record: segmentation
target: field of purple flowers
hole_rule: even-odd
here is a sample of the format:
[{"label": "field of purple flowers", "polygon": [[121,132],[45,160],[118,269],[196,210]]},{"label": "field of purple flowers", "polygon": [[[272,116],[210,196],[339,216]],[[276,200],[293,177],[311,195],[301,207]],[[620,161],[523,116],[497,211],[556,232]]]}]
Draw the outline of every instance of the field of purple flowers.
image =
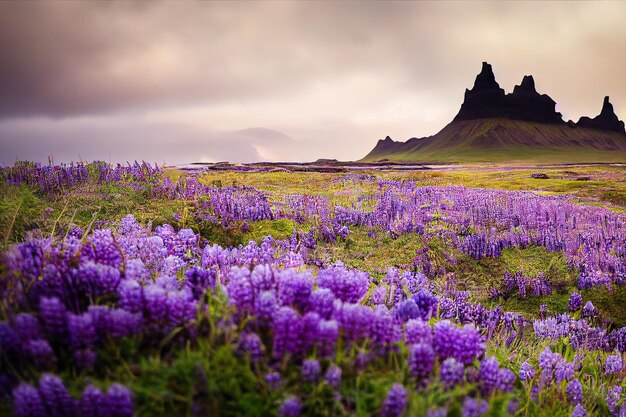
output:
[{"label": "field of purple flowers", "polygon": [[213,416],[217,415],[358,416],[626,416],[624,353],[626,349],[626,215],[618,210],[579,203],[567,195],[543,195],[535,192],[429,184],[379,173],[326,174],[258,173],[253,186],[226,174],[181,173],[145,163],[112,166],[104,163],[53,166],[21,163],[0,169],[0,219],[4,243],[0,272],[0,416]]}]

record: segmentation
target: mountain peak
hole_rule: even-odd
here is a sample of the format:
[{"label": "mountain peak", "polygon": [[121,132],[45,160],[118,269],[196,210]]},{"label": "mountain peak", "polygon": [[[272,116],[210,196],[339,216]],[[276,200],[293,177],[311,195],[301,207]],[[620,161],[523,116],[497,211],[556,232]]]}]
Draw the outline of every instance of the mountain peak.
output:
[{"label": "mountain peak", "polygon": [[469,120],[494,117],[518,120],[534,121],[546,123],[563,123],[561,114],[555,111],[555,102],[548,96],[539,94],[536,90],[533,75],[525,75],[520,85],[515,86],[513,93],[507,95],[497,82],[491,65],[484,61],[481,71],[477,76],[472,90],[466,90],[465,99],[454,121]]},{"label": "mountain peak", "polygon": [[614,131],[619,133],[626,134],[625,126],[623,121],[619,120],[618,116],[615,114],[613,106],[609,100],[609,96],[605,96],[600,114],[593,119],[583,116],[579,120],[576,126],[602,130]]},{"label": "mountain peak", "polygon": [[604,98],[603,105],[601,112],[601,114],[604,114],[609,115],[614,114],[614,110],[613,106],[610,102],[609,100],[609,96],[605,96]]},{"label": "mountain peak", "polygon": [[522,92],[536,93],[535,83],[534,79],[532,75],[525,75],[522,80],[521,84],[519,86],[519,90],[524,91]]},{"label": "mountain peak", "polygon": [[494,90],[501,89],[495,78],[492,67],[489,63],[483,61],[481,71],[476,77],[474,85],[471,91],[484,90]]}]

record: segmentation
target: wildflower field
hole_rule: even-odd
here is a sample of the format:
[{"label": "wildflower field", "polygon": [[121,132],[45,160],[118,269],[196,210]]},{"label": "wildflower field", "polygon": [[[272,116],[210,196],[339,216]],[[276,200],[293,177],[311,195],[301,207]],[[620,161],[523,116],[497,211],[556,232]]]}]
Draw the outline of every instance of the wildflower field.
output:
[{"label": "wildflower field", "polygon": [[626,345],[626,171],[623,167],[601,166],[545,168],[547,179],[532,178],[533,170],[500,168],[439,171],[276,172],[247,172],[237,167],[216,171],[186,171],[143,163],[114,165],[98,162],[55,166],[21,162],[0,169],[0,294],[0,415],[23,417],[56,416],[382,416],[626,416],[624,355]]}]

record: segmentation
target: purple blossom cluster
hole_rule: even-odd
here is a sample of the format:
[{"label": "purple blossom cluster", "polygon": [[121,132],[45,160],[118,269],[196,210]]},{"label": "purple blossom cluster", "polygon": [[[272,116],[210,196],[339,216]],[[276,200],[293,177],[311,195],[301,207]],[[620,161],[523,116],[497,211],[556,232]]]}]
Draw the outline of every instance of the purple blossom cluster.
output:
[{"label": "purple blossom cluster", "polygon": [[159,182],[163,171],[157,164],[152,165],[144,161],[125,165],[118,164],[114,166],[103,162],[82,163],[82,162],[58,165],[45,165],[23,161],[15,163],[12,167],[0,167],[0,176],[10,185],[26,185],[38,187],[43,193],[61,193],[69,191],[73,187],[88,183],[128,183],[132,185]]},{"label": "purple blossom cluster", "polygon": [[[201,242],[200,236],[187,228],[141,226],[132,215],[125,217],[117,230],[73,231],[62,239],[32,237],[8,250],[1,266],[8,279],[0,286],[7,313],[0,327],[0,364],[10,363],[19,374],[44,373],[37,386],[17,382],[17,374],[8,377],[16,415],[94,415],[95,404],[113,416],[132,415],[132,394],[117,383],[104,392],[90,384],[79,399],[72,399],[60,378],[47,373],[68,360],[78,371],[95,369],[102,359],[101,351],[107,342],[131,338],[143,346],[155,345],[172,333],[183,342],[193,342],[203,330],[200,323],[210,309],[208,298],[225,296],[228,312],[216,325],[236,330],[236,337],[228,339],[237,355],[245,357],[271,391],[279,390],[296,373],[306,390],[321,384],[338,396],[342,381],[367,370],[381,356],[406,368],[408,378],[392,386],[381,404],[381,416],[401,416],[408,404],[408,383],[416,385],[418,390],[435,381],[448,391],[462,385],[472,391],[462,404],[462,416],[478,416],[487,413],[489,405],[484,399],[514,391],[517,375],[493,356],[485,356],[487,340],[509,347],[522,338],[529,321],[521,315],[473,302],[471,293],[446,284],[443,289],[437,279],[446,276],[426,245],[417,249],[414,264],[388,270],[381,279],[337,261],[331,265],[309,257],[319,241],[330,242],[348,238],[351,224],[387,231],[393,238],[405,233],[418,233],[426,239],[436,236],[472,258],[498,257],[505,248],[536,246],[564,252],[571,266],[580,269],[579,288],[623,283],[626,235],[622,227],[623,216],[596,208],[576,206],[561,198],[539,196],[531,193],[468,189],[461,187],[419,187],[409,182],[377,181],[378,193],[359,199],[352,208],[331,205],[326,197],[290,196],[275,204],[268,194],[249,187],[203,185],[192,175],[175,182],[160,178],[160,169],[143,163],[115,169],[105,164],[62,167],[57,179],[46,185],[37,181],[51,167],[16,167],[2,172],[8,182],[64,188],[95,180],[95,168],[100,181],[154,182],[151,189],[154,196],[195,200],[204,213],[217,221],[231,222],[290,218],[298,222],[312,221],[316,226],[282,241],[268,237],[261,242],[227,248]],[[619,384],[624,375],[623,354],[626,349],[626,329],[601,327],[598,310],[575,291],[570,295],[568,309],[571,313],[549,317],[545,304],[533,324],[534,334],[543,346],[562,342],[578,352],[602,352],[602,383]],[[547,347],[540,355],[520,364],[518,376],[533,394],[558,387],[577,415],[586,415],[580,358],[571,360]],[[520,297],[551,295],[553,285],[541,274],[529,279],[520,271],[503,277],[505,295],[516,291]],[[285,397],[278,407],[279,416],[300,416],[308,403],[299,395]],[[609,389],[605,402],[615,416],[623,406],[621,386],[616,385]],[[432,409],[432,416],[447,412],[446,408]]]},{"label": "purple blossom cluster", "polygon": [[[46,166],[24,163],[2,168],[2,175],[9,184],[29,183],[46,189],[55,190],[89,181],[129,181],[136,186],[149,182],[153,198],[173,198],[197,201],[200,215],[218,221],[253,221],[286,217],[300,222],[315,221],[317,238],[331,242],[348,237],[350,224],[383,229],[393,237],[406,233],[443,237],[447,242],[473,258],[498,257],[504,249],[516,247],[541,246],[550,251],[562,251],[572,266],[580,270],[578,285],[582,289],[597,285],[610,285],[626,282],[626,233],[622,227],[624,215],[601,208],[574,204],[565,197],[541,196],[531,192],[453,187],[420,186],[410,181],[377,180],[378,193],[361,196],[353,207],[332,206],[326,197],[292,195],[271,203],[268,194],[250,187],[240,186],[226,187],[202,184],[193,174],[182,176],[175,183],[163,175],[159,167],[144,163],[113,166],[99,162],[91,164],[73,164],[66,166]],[[549,283],[539,277],[516,286],[521,293],[530,287],[534,295],[550,292]],[[424,272],[429,269],[425,261]]]},{"label": "purple blossom cluster", "polygon": [[521,270],[513,274],[506,272],[503,281],[503,285],[508,295],[514,290],[517,290],[519,298],[525,299],[530,289],[530,294],[535,297],[546,296],[552,294],[552,287],[550,281],[545,277],[543,273],[539,273],[537,277],[531,278],[525,277]]},{"label": "purple blossom cluster", "polygon": [[22,383],[13,390],[13,412],[16,417],[38,417],[42,416],[59,417],[88,417],[95,416],[132,417],[134,412],[132,392],[121,384],[112,384],[105,393],[93,385],[88,385],[84,390],[80,398],[74,400],[59,377],[51,374],[43,374],[39,380],[38,389],[28,384]]}]

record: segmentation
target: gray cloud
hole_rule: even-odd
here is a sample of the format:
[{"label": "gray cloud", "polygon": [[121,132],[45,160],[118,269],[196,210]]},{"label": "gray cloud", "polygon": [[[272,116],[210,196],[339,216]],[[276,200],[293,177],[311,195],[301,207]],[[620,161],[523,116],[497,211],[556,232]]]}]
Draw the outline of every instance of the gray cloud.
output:
[{"label": "gray cloud", "polygon": [[[283,158],[301,160],[329,157],[353,160],[364,155],[386,133],[400,139],[433,134],[451,120],[461,104],[464,88],[470,87],[483,59],[492,63],[501,86],[509,92],[524,74],[534,74],[538,89],[553,96],[566,118],[597,114],[604,95],[611,95],[617,114],[626,119],[626,55],[622,52],[626,39],[626,3],[614,2],[361,2],[162,2],[2,2],[0,10],[0,162],[9,163],[18,154],[41,160],[64,149],[73,160],[77,149],[89,149],[96,158],[117,140],[122,146],[113,153],[123,160],[147,151],[169,159],[175,146],[178,157],[188,160],[199,153],[179,147],[181,143],[218,149],[229,148],[203,157],[236,160]],[[270,145],[267,138],[232,133],[256,126],[282,131],[294,139],[290,144]]]}]

